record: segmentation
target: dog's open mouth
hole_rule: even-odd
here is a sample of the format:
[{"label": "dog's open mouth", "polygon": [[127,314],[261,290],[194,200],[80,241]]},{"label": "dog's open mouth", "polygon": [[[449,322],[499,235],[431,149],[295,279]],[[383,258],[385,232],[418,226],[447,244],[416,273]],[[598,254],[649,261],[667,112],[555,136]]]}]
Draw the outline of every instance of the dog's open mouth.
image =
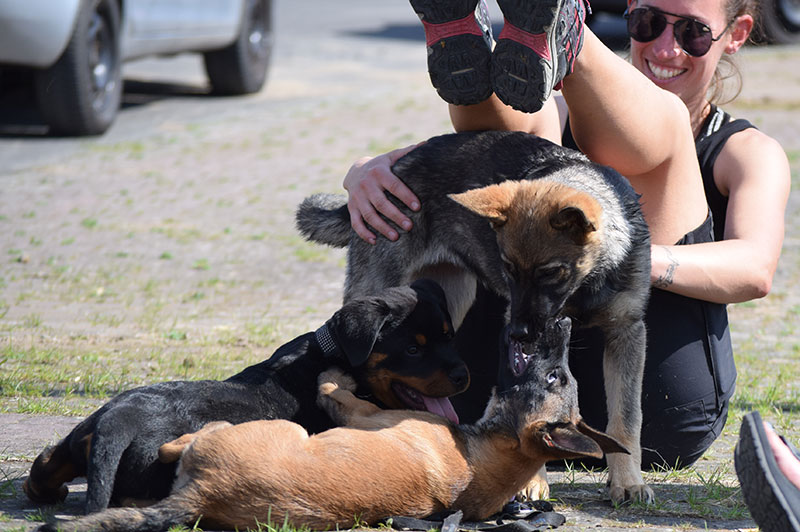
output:
[{"label": "dog's open mouth", "polygon": [[526,368],[527,368],[530,356],[524,352],[524,343],[516,340],[509,340],[509,363],[515,377],[519,377],[524,373]]},{"label": "dog's open mouth", "polygon": [[429,397],[411,388],[400,383],[393,383],[392,388],[396,395],[411,409],[428,411],[434,414],[444,417],[454,423],[459,424],[458,417],[450,401],[447,397]]}]

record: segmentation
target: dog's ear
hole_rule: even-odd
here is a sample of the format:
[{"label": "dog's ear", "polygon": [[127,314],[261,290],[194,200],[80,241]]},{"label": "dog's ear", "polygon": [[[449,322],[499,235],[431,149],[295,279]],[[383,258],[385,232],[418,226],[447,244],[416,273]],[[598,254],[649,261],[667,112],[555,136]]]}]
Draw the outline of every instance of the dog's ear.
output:
[{"label": "dog's ear", "polygon": [[619,453],[630,454],[629,450],[628,450],[611,436],[605,433],[591,427],[582,420],[577,425],[578,430],[583,434],[589,437],[599,444],[599,445],[606,454],[611,453]]},{"label": "dog's ear", "polygon": [[557,230],[567,232],[573,241],[579,244],[585,243],[589,235],[597,230],[602,209],[598,203],[587,194],[576,192],[566,196],[563,200],[560,207],[550,218],[550,226]]},{"label": "dog's ear", "polygon": [[368,297],[352,300],[335,313],[327,323],[328,330],[337,346],[344,354],[351,366],[355,367],[365,363],[381,333],[397,327],[413,310],[417,301],[415,292],[408,287],[387,289],[382,297]]},{"label": "dog's ear", "polygon": [[507,213],[516,193],[516,187],[515,182],[510,181],[499,184],[491,185],[457,194],[447,196],[471,211],[489,220],[494,227],[499,227],[506,223],[508,217]]},{"label": "dog's ear", "polygon": [[415,281],[411,284],[411,288],[417,293],[417,299],[424,298],[431,299],[436,302],[438,306],[446,312],[447,310],[447,304],[445,292],[440,284],[430,279],[420,279]]},{"label": "dog's ear", "polygon": [[538,422],[526,428],[526,436],[527,442],[523,444],[533,456],[543,455],[550,459],[587,458],[602,458],[604,454],[603,448],[595,439],[585,434],[573,423],[559,424],[551,424],[543,422]]},{"label": "dog's ear", "polygon": [[575,457],[586,457],[603,458],[603,451],[599,444],[593,439],[580,432],[576,426],[570,423],[566,425],[558,425],[550,428],[545,434],[543,438],[543,442],[545,446],[554,451],[559,451]]}]

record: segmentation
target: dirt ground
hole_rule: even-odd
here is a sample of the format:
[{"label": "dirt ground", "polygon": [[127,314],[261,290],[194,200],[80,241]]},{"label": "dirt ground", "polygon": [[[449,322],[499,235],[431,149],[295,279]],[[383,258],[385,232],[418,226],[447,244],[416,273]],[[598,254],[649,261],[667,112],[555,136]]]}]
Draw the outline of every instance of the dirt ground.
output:
[{"label": "dirt ground", "polygon": [[[53,412],[85,413],[100,402],[82,397],[112,366],[120,390],[154,380],[230,375],[245,364],[267,357],[277,345],[319,325],[338,307],[343,279],[343,253],[306,244],[296,233],[293,221],[294,207],[311,192],[340,191],[342,178],[354,158],[409,144],[450,130],[446,109],[431,90],[423,69],[396,73],[383,84],[354,95],[342,85],[322,91],[312,81],[286,77],[278,64],[265,91],[240,103],[237,111],[218,121],[212,111],[189,124],[166,118],[154,133],[136,139],[109,137],[85,141],[73,156],[32,167],[0,174],[0,390],[0,530],[30,531],[48,513],[27,501],[19,488],[32,460],[45,445],[65,436],[80,416],[49,415]],[[743,116],[780,141],[790,156],[795,180],[800,170],[800,48],[774,48],[743,51],[744,90],[736,105],[726,106],[733,114]],[[633,512],[612,508],[604,497],[599,473],[576,479],[567,472],[552,476],[553,489],[566,504],[557,508],[569,519],[563,530],[603,529],[692,530],[735,530],[755,527],[748,515],[709,517],[693,509],[691,500],[682,502],[684,510],[658,508]],[[796,365],[797,353],[769,329],[792,317],[800,302],[793,288],[800,274],[798,210],[800,199],[795,191],[790,201],[785,251],[771,297],[755,306],[731,308],[736,346],[757,345]],[[59,389],[36,400],[13,390],[33,374],[20,372],[11,352],[42,357],[43,371],[65,371],[95,355],[100,361],[95,370],[70,375],[79,391],[70,395]],[[731,428],[712,448],[703,466],[710,471],[730,463],[737,427]],[[56,515],[78,515],[86,485],[76,482],[66,504],[54,509]],[[668,478],[653,483],[660,500],[669,499],[673,488]],[[364,66],[355,61],[333,65],[356,79]],[[152,102],[168,116],[170,100]],[[11,151],[0,151],[0,159],[13,160]],[[736,485],[729,468],[726,485]]]}]

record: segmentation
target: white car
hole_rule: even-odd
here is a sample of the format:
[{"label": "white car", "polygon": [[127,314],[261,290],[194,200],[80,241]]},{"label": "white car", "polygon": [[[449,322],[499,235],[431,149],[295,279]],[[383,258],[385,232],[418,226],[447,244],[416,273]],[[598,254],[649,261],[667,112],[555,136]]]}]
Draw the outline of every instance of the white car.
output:
[{"label": "white car", "polygon": [[203,53],[207,75],[214,93],[232,95],[252,93],[261,89],[265,81],[273,42],[271,0],[0,0],[0,71],[5,64],[33,68],[37,103],[52,132],[65,135],[93,135],[103,133],[113,122],[120,105],[122,89],[121,65],[125,61],[146,56],[193,52]]}]

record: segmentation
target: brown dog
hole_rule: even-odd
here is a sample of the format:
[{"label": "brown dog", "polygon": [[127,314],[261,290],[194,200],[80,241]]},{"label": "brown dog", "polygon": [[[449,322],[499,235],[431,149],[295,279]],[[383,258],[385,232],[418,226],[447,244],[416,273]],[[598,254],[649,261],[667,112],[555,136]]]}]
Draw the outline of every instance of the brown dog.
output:
[{"label": "brown dog", "polygon": [[[336,369],[320,375],[319,404],[345,426],[311,436],[299,425],[286,421],[255,421],[233,426],[225,422],[212,424],[161,447],[162,460],[181,460],[171,496],[150,508],[114,508],[57,526],[63,532],[89,529],[126,532],[162,530],[176,524],[191,524],[202,518],[203,526],[240,529],[269,521],[280,522],[285,518],[295,526],[315,529],[350,528],[356,522],[373,524],[392,515],[423,517],[447,509],[464,511],[464,519],[483,519],[500,510],[548,460],[572,457],[599,457],[605,452],[626,452],[613,439],[582,424],[577,407],[577,387],[566,362],[570,326],[568,318],[551,324],[537,343],[537,350],[517,377],[504,362],[503,392],[493,394],[483,418],[473,425],[456,425],[437,415],[415,411],[385,410],[353,396],[354,381]],[[56,525],[44,525],[40,530],[56,530]]]}]

